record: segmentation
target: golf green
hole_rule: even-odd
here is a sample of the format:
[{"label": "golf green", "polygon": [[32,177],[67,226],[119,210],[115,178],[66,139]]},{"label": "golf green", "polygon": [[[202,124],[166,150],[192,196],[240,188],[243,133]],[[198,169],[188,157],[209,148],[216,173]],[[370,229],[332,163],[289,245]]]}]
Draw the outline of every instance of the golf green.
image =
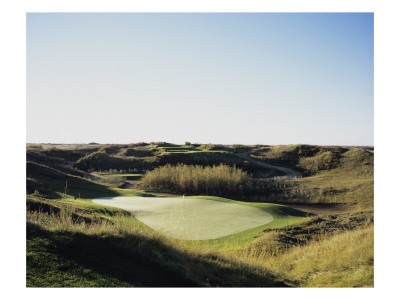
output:
[{"label": "golf green", "polygon": [[272,215],[267,212],[257,208],[239,204],[223,202],[198,198],[185,198],[131,197],[105,197],[92,200],[98,204],[120,208],[132,212],[134,217],[146,224],[150,227],[167,235],[174,238],[188,240],[202,240],[213,239],[229,235],[240,232],[266,224],[273,220]]}]

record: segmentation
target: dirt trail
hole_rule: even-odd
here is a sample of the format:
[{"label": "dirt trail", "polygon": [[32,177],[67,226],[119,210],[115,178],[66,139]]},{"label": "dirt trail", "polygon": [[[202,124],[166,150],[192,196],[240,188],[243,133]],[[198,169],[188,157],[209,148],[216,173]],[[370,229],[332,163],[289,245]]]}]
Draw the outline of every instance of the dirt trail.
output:
[{"label": "dirt trail", "polygon": [[[250,155],[252,151],[248,151],[248,152],[239,153],[236,155],[252,163],[270,170],[273,169],[278,170],[283,172],[289,177],[302,177],[302,174],[299,172],[286,167],[274,166],[259,160],[252,158]],[[270,175],[274,172],[266,173],[266,177]]]},{"label": "dirt trail", "polygon": [[141,181],[137,180],[126,180],[126,182],[120,187],[123,189],[134,189],[135,185],[136,184]]}]

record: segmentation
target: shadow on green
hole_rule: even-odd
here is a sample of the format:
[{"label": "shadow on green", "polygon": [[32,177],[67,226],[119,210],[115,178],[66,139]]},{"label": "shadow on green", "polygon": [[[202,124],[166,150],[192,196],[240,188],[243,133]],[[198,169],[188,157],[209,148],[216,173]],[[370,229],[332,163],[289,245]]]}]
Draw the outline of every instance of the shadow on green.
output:
[{"label": "shadow on green", "polygon": [[156,239],[135,235],[114,236],[109,234],[91,235],[66,231],[48,231],[32,224],[27,224],[27,286],[127,286],[170,287],[227,286],[235,287],[274,286],[288,286],[285,282],[270,274],[262,273],[243,265],[239,265],[231,262],[224,262],[222,258],[211,255],[201,256],[178,251]]}]

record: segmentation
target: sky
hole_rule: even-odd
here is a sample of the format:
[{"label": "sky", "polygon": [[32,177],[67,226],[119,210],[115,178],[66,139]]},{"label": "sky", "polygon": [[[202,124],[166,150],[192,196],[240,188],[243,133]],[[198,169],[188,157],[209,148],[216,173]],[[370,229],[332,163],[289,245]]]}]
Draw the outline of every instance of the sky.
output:
[{"label": "sky", "polygon": [[27,13],[27,143],[127,143],[161,141],[177,143],[260,144],[276,145],[281,144],[356,145],[372,146],[374,142],[374,17],[371,13],[103,13]]}]

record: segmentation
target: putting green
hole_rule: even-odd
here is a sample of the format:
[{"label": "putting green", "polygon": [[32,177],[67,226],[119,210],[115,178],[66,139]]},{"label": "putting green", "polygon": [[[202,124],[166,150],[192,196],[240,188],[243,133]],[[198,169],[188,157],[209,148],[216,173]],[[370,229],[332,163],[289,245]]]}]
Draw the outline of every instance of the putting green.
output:
[{"label": "putting green", "polygon": [[98,204],[116,207],[132,212],[134,217],[146,224],[150,227],[167,235],[174,238],[188,240],[202,240],[213,239],[229,235],[240,232],[266,224],[273,220],[272,215],[267,212],[257,208],[244,205],[197,198],[180,198],[124,197],[103,197],[91,200]]}]

